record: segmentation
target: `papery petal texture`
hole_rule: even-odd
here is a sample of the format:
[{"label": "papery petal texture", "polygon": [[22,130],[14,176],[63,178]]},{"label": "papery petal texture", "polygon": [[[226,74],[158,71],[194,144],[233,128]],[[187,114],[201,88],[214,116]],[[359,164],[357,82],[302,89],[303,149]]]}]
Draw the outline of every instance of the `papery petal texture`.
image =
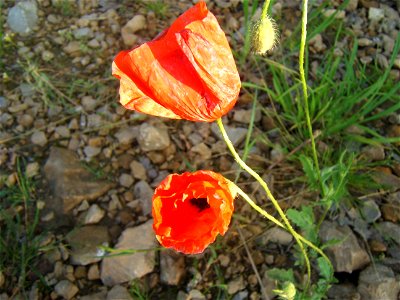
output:
[{"label": "papery petal texture", "polygon": [[187,172],[182,174],[172,174],[165,178],[156,189],[152,200],[153,204],[152,211],[154,222],[153,226],[158,240],[164,247],[171,248],[186,254],[194,254],[203,252],[208,245],[214,242],[218,234],[224,235],[229,226],[234,208],[234,199],[236,195],[234,188],[234,184],[220,174],[203,170],[192,173]]},{"label": "papery petal texture", "polygon": [[155,39],[128,51],[123,51],[118,54],[113,62],[112,71],[114,76],[120,79],[120,102],[124,107],[144,113],[169,118],[211,122],[226,114],[235,104],[240,90],[241,84],[239,76],[229,44],[215,17],[207,8],[205,2],[201,1],[178,17],[172,25]]}]

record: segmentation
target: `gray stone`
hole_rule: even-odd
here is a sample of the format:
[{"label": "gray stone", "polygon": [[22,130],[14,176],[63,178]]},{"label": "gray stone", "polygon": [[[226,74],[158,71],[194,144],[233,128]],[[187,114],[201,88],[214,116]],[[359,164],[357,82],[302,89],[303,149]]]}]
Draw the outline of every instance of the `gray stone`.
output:
[{"label": "gray stone", "polygon": [[187,299],[194,300],[206,300],[205,294],[204,296],[199,290],[195,289],[194,289],[190,291]]},{"label": "gray stone", "polygon": [[373,161],[377,161],[384,160],[385,158],[385,152],[383,147],[379,145],[376,145],[372,146],[367,146],[362,149],[362,152],[368,160]]},{"label": "gray stone", "polygon": [[78,299],[82,300],[107,300],[107,291],[102,291],[100,292],[83,296]]},{"label": "gray stone", "polygon": [[154,192],[154,191],[146,181],[142,180],[138,182],[137,182],[134,187],[134,192],[135,198],[139,200],[140,201],[143,215],[146,215],[151,213],[152,209],[152,199]]},{"label": "gray stone", "polygon": [[289,233],[286,231],[282,229],[277,227],[273,227],[273,228],[267,230],[259,239],[259,240],[261,244],[265,245],[270,242],[286,246],[290,244],[293,240],[293,236]]},{"label": "gray stone", "polygon": [[369,20],[374,22],[378,22],[384,18],[384,10],[380,8],[370,7],[368,13],[368,18]]},{"label": "gray stone", "polygon": [[65,299],[70,299],[74,297],[78,292],[79,291],[78,287],[68,280],[63,280],[59,282],[58,282],[54,288],[54,289],[57,294]]},{"label": "gray stone", "polygon": [[140,250],[149,249],[148,251],[138,252],[126,255],[114,256],[108,258],[104,258],[102,262],[101,273],[101,279],[104,284],[108,286],[112,286],[139,278],[153,271],[155,264],[155,253],[152,249],[157,246],[152,226],[154,221],[152,219],[141,225],[133,228],[126,229],[121,235],[117,244],[114,248],[117,250],[127,249],[134,250]]},{"label": "gray stone", "polygon": [[164,251],[161,251],[160,256],[160,278],[161,282],[170,285],[178,285],[183,277],[185,273],[185,258],[182,254],[168,250]]},{"label": "gray stone", "polygon": [[[238,110],[234,110],[233,120],[240,123],[249,124],[251,120],[252,110],[236,109]],[[260,110],[256,110],[255,114],[255,118],[254,120],[255,122],[259,122],[261,119],[261,112]]]},{"label": "gray stone", "polygon": [[362,248],[360,246],[355,235],[352,231],[349,226],[341,226],[336,223],[326,221],[322,223],[319,234],[321,240],[325,243],[334,239],[339,241],[338,243],[327,248],[326,249],[326,253],[331,260],[336,272],[346,272],[350,273],[363,267],[370,262],[370,258],[367,252]]},{"label": "gray stone", "polygon": [[90,28],[87,27],[75,29],[72,34],[74,35],[75,39],[87,39],[93,37],[93,32]]},{"label": "gray stone", "polygon": [[118,285],[116,285],[108,292],[107,296],[107,300],[117,300],[115,299],[122,300],[131,300],[133,299],[126,288],[122,286]]},{"label": "gray stone", "polygon": [[42,147],[46,145],[47,143],[47,138],[44,132],[40,131],[36,131],[32,134],[31,138],[31,142],[34,144]]},{"label": "gray stone", "polygon": [[248,299],[248,294],[250,293],[246,290],[242,290],[244,291],[241,291],[234,295],[235,296],[231,299],[234,300],[244,300]]},{"label": "gray stone", "polygon": [[4,97],[0,96],[0,109],[6,109],[9,105],[9,101]]},{"label": "gray stone", "polygon": [[371,265],[361,272],[359,278],[358,291],[361,295],[361,299],[380,300],[384,299],[387,300],[397,300],[400,289],[400,281],[395,278],[395,275],[392,269],[380,264]]},{"label": "gray stone", "polygon": [[[224,126],[228,136],[231,141],[235,147],[239,146],[240,144],[245,138],[247,134],[248,130],[244,128],[238,127]],[[218,126],[216,123],[212,123],[211,128],[212,133],[217,137],[222,140],[223,140],[223,138],[221,134]]]},{"label": "gray stone", "polygon": [[35,1],[22,1],[13,6],[9,11],[7,19],[8,25],[10,26],[11,30],[23,36],[29,35],[33,30],[37,23],[38,19],[38,11],[37,6]]},{"label": "gray stone", "polygon": [[146,170],[142,163],[139,162],[134,160],[130,163],[130,167],[131,173],[132,174],[134,178],[141,180],[145,180],[147,179]]},{"label": "gray stone", "polygon": [[357,8],[358,4],[358,0],[350,0],[346,8],[346,10],[351,11],[355,11]]},{"label": "gray stone", "polygon": [[145,16],[141,15],[137,15],[127,22],[125,26],[122,27],[121,32],[122,38],[126,46],[133,46],[137,39],[137,36],[134,34],[138,31],[146,28],[146,20]]},{"label": "gray stone", "polygon": [[89,112],[94,111],[98,104],[97,101],[90,96],[84,96],[81,101],[81,103],[85,110]]},{"label": "gray stone", "polygon": [[56,199],[60,199],[62,203],[61,208],[57,201],[49,201],[45,204],[56,211],[66,213],[85,200],[94,200],[104,194],[113,187],[113,184],[104,180],[95,180],[93,174],[83,167],[75,153],[69,150],[61,148],[53,147],[50,152],[50,155],[44,167],[45,176]]},{"label": "gray stone", "polygon": [[85,156],[89,159],[95,157],[101,153],[101,148],[97,147],[89,146],[85,146],[83,152],[84,150]]},{"label": "gray stone", "polygon": [[129,145],[136,139],[138,135],[138,131],[137,128],[129,127],[127,128],[123,128],[118,131],[115,135],[115,136],[118,140],[119,143],[123,145]]},{"label": "gray stone", "polygon": [[88,225],[89,224],[96,224],[104,217],[105,213],[106,212],[97,205],[98,204],[94,204],[92,205],[91,205],[85,216],[84,220],[84,224]]},{"label": "gray stone", "polygon": [[232,295],[245,288],[246,286],[244,280],[242,276],[240,276],[236,278],[227,283],[227,290],[228,294]]},{"label": "gray stone", "polygon": [[19,88],[23,97],[30,97],[34,95],[35,93],[35,87],[33,85],[26,83],[21,83],[19,86]]},{"label": "gray stone", "polygon": [[72,230],[66,238],[71,247],[71,263],[74,265],[88,265],[100,261],[102,258],[98,256],[102,251],[98,248],[103,245],[108,245],[110,237],[109,236],[107,227],[103,226],[86,226]]},{"label": "gray stone", "polygon": [[328,298],[328,299],[337,300],[349,299],[354,300],[361,300],[360,294],[357,292],[357,288],[354,285],[345,283],[347,284],[336,284],[332,285],[327,294]]},{"label": "gray stone", "polygon": [[204,143],[202,142],[196,145],[191,148],[191,152],[198,154],[200,158],[202,161],[206,161],[210,159],[212,155],[211,149]]},{"label": "gray stone", "polygon": [[378,220],[381,216],[381,212],[378,205],[376,204],[374,200],[368,200],[364,202],[361,208],[361,213],[366,222],[371,223],[373,223]]},{"label": "gray stone", "polygon": [[380,222],[382,223],[378,223],[376,227],[377,229],[385,240],[391,241],[396,243],[400,246],[400,225],[392,223],[393,222]]},{"label": "gray stone", "polygon": [[143,152],[147,152],[152,151],[163,150],[167,148],[170,144],[170,138],[168,132],[166,128],[161,128],[145,123],[140,126],[138,140],[140,146]]},{"label": "gray stone", "polygon": [[120,185],[124,187],[128,188],[132,185],[134,181],[133,177],[129,174],[124,173],[120,175],[119,180]]}]

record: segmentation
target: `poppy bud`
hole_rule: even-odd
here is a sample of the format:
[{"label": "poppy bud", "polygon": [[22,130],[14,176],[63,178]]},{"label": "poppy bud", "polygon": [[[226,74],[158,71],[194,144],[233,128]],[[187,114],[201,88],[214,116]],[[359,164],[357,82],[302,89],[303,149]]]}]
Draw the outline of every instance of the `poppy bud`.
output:
[{"label": "poppy bud", "polygon": [[254,52],[261,55],[265,54],[269,50],[273,49],[277,42],[278,36],[278,32],[276,26],[275,21],[267,15],[266,15],[254,23],[251,34],[252,36],[252,48]]}]

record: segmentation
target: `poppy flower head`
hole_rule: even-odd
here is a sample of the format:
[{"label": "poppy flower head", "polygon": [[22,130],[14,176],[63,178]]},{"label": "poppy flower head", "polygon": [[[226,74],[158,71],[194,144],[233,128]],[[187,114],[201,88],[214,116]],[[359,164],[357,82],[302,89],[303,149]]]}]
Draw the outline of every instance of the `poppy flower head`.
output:
[{"label": "poppy flower head", "polygon": [[233,183],[232,183],[221,175],[210,171],[199,171],[192,173],[174,174],[170,175],[162,181],[155,191],[153,198],[153,205],[152,212],[154,220],[153,226],[158,240],[164,247],[171,248],[186,254],[194,254],[203,252],[205,248],[215,240],[218,234],[224,235],[228,228],[234,208],[233,201],[236,195]]},{"label": "poppy flower head", "polygon": [[241,85],[238,72],[227,40],[214,15],[207,8],[205,2],[201,1],[178,17],[172,25],[153,40],[139,46],[129,51],[123,51],[118,54],[113,63],[112,74],[120,80],[120,102],[125,108],[134,110],[144,113],[169,118],[211,122],[226,114],[235,105]]}]

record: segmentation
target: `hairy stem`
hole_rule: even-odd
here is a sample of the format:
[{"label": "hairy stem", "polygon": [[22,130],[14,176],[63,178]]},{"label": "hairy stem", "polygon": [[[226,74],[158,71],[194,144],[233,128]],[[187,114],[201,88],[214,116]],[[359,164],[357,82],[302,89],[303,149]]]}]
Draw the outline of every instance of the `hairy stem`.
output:
[{"label": "hairy stem", "polygon": [[311,142],[314,164],[317,171],[317,175],[318,179],[320,185],[321,195],[324,196],[324,191],[321,178],[318,159],[313,131],[311,121],[309,107],[307,85],[305,75],[304,67],[305,45],[306,45],[307,27],[308,0],[303,0],[302,13],[301,32],[301,36],[299,56],[299,70],[302,87],[306,120],[306,122]]},{"label": "hairy stem", "polygon": [[300,248],[303,254],[305,259],[308,277],[308,282],[310,282],[311,276],[311,269],[309,259],[302,242],[299,238],[299,234],[294,230],[290,223],[285,214],[272,194],[266,182],[251,168],[241,159],[239,155],[236,151],[226,132],[221,118],[216,120],[224,140],[233,156],[238,164],[246,171],[258,181],[265,191],[268,197],[274,206],[278,213],[282,219],[288,231],[292,234]]}]

